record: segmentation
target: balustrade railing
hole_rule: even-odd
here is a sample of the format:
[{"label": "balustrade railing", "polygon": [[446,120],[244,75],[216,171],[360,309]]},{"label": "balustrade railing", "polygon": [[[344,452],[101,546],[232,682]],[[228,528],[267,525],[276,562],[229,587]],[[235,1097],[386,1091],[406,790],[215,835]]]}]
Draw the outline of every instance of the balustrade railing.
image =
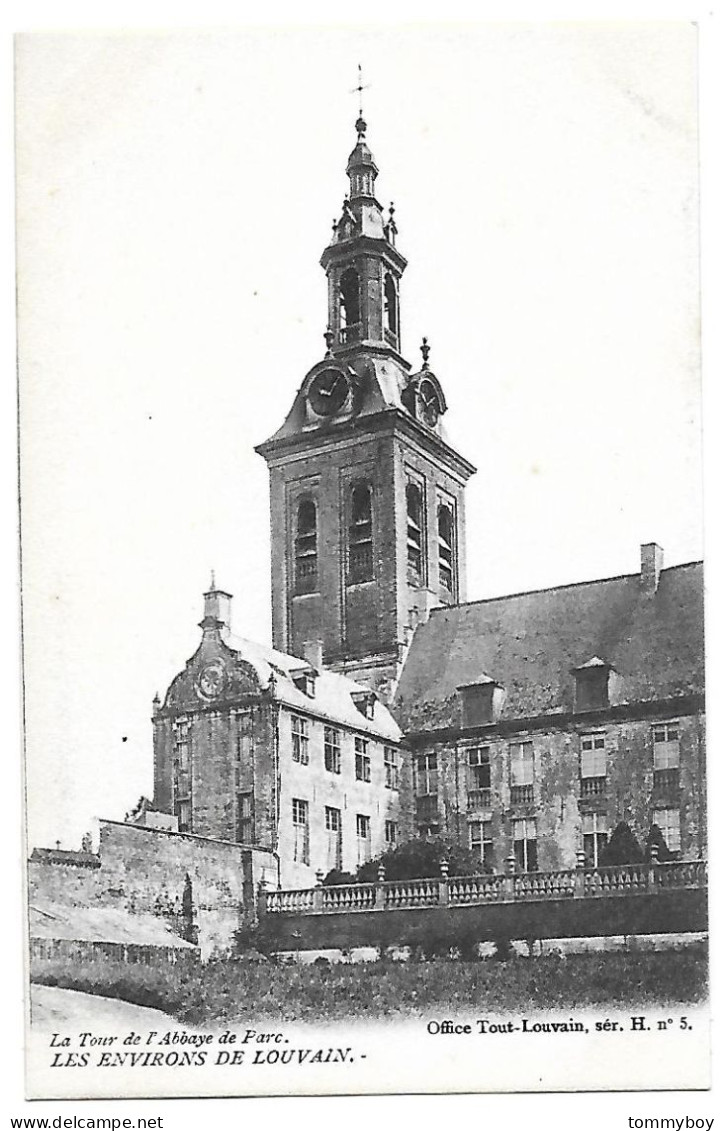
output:
[{"label": "balustrade railing", "polygon": [[697,860],[590,868],[583,867],[547,872],[513,872],[456,877],[448,877],[445,865],[440,877],[393,881],[386,881],[381,877],[378,882],[317,887],[310,889],[260,892],[261,909],[267,913],[335,913],[440,906],[456,906],[477,904],[623,896],[640,893],[677,889],[705,888],[707,884],[706,861]]}]

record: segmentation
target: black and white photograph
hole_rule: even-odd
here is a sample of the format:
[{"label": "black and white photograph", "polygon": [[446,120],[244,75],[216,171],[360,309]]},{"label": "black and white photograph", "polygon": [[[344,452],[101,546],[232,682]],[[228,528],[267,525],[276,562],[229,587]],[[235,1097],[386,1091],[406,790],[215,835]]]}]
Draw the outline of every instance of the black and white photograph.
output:
[{"label": "black and white photograph", "polygon": [[28,1099],[700,1090],[710,1086],[698,131],[698,28],[692,21],[599,21],[30,32],[16,36],[16,183],[27,984],[26,1087]]}]

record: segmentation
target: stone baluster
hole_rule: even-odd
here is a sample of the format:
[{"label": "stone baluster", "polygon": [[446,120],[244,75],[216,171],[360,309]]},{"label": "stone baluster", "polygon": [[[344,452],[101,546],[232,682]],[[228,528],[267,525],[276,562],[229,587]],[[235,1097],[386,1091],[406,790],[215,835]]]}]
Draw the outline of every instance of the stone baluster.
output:
[{"label": "stone baluster", "polygon": [[653,888],[657,881],[656,871],[659,861],[658,845],[654,842],[650,848],[650,854],[649,865],[647,870],[646,879],[647,886]]},{"label": "stone baluster", "polygon": [[439,893],[438,902],[442,905],[447,907],[450,903],[449,865],[448,859],[441,859],[440,868],[441,877],[439,885]]},{"label": "stone baluster", "polygon": [[385,879],[385,865],[381,863],[378,868],[377,875],[377,882],[374,895],[374,905],[376,909],[383,909],[385,905],[385,890],[383,886]]},{"label": "stone baluster", "polygon": [[516,857],[512,854],[506,859],[506,873],[503,884],[504,898],[508,900],[513,900],[514,896],[514,881],[516,865]]},{"label": "stone baluster", "polygon": [[257,909],[257,918],[260,919],[267,913],[266,880],[262,876],[258,882],[256,907]]}]

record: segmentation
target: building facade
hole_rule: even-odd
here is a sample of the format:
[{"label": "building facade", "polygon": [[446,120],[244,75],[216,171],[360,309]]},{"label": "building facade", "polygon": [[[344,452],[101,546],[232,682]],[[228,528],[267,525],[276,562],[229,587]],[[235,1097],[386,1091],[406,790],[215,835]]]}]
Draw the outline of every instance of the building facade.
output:
[{"label": "building facade", "polygon": [[659,827],[672,857],[697,860],[706,852],[703,604],[701,562],[663,569],[660,547],[643,545],[640,574],[521,594],[434,611],[415,635],[392,706],[412,751],[416,829],[420,835],[451,835],[476,853],[484,870],[548,870],[574,867],[582,857],[588,866],[597,866],[612,830],[624,821],[643,846],[654,823]]},{"label": "building facade", "polygon": [[319,643],[307,647],[307,659],[299,659],[230,634],[231,597],[214,586],[206,593],[201,645],[170,686],[164,700],[154,699],[154,811],[173,815],[178,831],[239,844],[271,853],[278,862],[278,881],[285,886],[307,887],[332,869],[354,872],[358,865],[411,835],[410,764],[401,751],[401,733],[387,708],[372,691],[323,667]]}]

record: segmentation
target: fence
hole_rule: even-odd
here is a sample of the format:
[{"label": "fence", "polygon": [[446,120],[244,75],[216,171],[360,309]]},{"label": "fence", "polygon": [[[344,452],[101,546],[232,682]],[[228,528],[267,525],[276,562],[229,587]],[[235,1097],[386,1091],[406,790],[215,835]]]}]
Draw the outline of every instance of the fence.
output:
[{"label": "fence", "polygon": [[701,860],[658,864],[654,859],[649,864],[627,865],[589,869],[581,866],[574,869],[545,872],[490,874],[449,878],[446,864],[441,865],[441,877],[387,882],[381,869],[376,883],[350,884],[325,887],[320,881],[315,888],[295,890],[260,891],[259,913],[328,914],[383,910],[398,910],[421,907],[455,907],[497,903],[509,903],[586,898],[605,898],[681,890],[707,889],[706,861]]}]

